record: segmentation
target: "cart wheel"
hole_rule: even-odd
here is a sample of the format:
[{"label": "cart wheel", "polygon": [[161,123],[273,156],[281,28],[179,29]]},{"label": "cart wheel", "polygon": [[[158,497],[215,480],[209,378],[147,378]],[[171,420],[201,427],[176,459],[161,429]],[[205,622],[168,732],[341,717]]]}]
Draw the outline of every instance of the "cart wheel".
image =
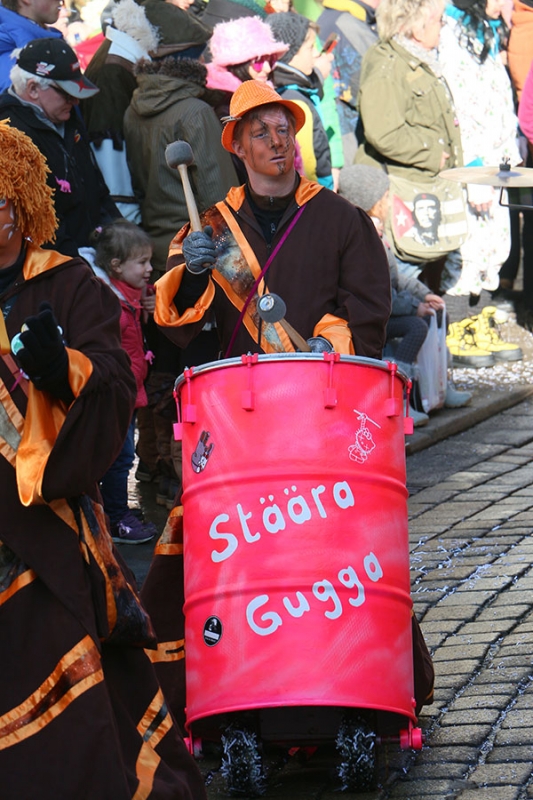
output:
[{"label": "cart wheel", "polygon": [[239,797],[255,797],[264,794],[266,787],[266,783],[261,756],[259,752],[256,734],[242,727],[230,725],[222,735],[221,740],[223,751],[221,772],[225,779],[228,794]]},{"label": "cart wheel", "polygon": [[342,786],[342,791],[365,792],[373,789],[376,781],[376,737],[375,733],[365,720],[359,717],[353,717],[343,721],[339,729],[336,740],[336,746],[342,760],[337,770]]}]

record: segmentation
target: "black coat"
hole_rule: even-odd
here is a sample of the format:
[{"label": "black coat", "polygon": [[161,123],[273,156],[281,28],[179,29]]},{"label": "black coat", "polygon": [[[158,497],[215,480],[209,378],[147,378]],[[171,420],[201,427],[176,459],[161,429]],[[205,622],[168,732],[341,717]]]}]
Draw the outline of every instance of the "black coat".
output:
[{"label": "black coat", "polygon": [[54,203],[59,224],[54,249],[66,255],[77,255],[79,247],[93,246],[92,235],[95,229],[121,216],[110,197],[109,192],[93,155],[83,123],[76,110],[72,110],[71,117],[65,124],[65,133],[64,137],[38,116],[30,106],[26,105],[8,91],[0,95],[0,119],[10,119],[10,124],[27,134],[45,157],[51,171],[48,177],[48,184],[54,191]]}]

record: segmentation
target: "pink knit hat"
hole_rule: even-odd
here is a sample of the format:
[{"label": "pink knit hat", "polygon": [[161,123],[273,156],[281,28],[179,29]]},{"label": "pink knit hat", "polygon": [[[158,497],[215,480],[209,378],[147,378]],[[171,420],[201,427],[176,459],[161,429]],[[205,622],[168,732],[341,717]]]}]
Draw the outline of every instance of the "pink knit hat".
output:
[{"label": "pink knit hat", "polygon": [[213,63],[219,66],[224,66],[241,64],[262,56],[281,56],[288,50],[288,46],[284,42],[276,41],[269,26],[257,16],[246,16],[218,24],[214,27],[212,36],[209,43],[209,48]]}]

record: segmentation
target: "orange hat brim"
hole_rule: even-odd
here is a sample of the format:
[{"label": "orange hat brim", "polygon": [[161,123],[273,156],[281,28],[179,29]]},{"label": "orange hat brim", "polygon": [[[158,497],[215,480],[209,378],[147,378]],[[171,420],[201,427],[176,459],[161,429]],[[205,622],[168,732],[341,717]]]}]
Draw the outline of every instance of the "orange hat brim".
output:
[{"label": "orange hat brim", "polygon": [[234,130],[237,123],[241,119],[250,111],[265,105],[273,105],[273,104],[285,106],[292,114],[295,120],[295,132],[299,132],[305,123],[305,112],[302,107],[293,101],[281,99],[276,99],[263,103],[259,103],[256,105],[252,105],[243,112],[239,120],[232,120],[225,123],[221,137],[222,146],[231,153],[235,152],[232,145],[234,138]]}]

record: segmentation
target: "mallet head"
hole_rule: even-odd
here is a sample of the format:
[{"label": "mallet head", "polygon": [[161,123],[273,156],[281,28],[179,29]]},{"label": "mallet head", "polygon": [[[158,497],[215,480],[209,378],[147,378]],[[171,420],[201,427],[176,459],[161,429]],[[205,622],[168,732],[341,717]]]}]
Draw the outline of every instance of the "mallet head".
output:
[{"label": "mallet head", "polygon": [[189,166],[194,163],[194,158],[192,148],[188,142],[182,140],[178,140],[171,143],[166,147],[165,154],[167,165],[172,168],[177,168],[182,165]]},{"label": "mallet head", "polygon": [[262,295],[257,304],[257,310],[260,317],[266,322],[274,323],[284,318],[286,311],[286,305],[282,298],[278,295],[273,293]]}]

